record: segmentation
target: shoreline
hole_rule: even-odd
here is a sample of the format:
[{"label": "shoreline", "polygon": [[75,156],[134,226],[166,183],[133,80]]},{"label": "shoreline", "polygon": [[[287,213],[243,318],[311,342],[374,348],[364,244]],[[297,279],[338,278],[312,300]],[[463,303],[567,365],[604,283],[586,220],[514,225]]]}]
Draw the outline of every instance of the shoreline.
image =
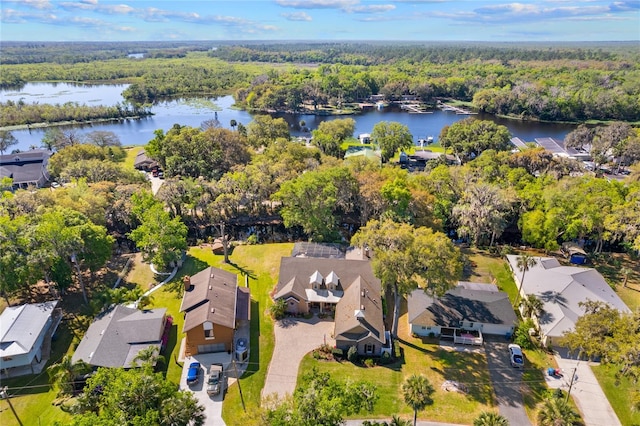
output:
[{"label": "shoreline", "polygon": [[29,124],[25,124],[6,126],[1,126],[0,131],[26,130],[37,129],[45,129],[50,127],[84,125],[90,125],[95,123],[116,122],[120,122],[128,120],[138,120],[155,115],[152,113],[149,114],[115,118],[100,118],[88,120],[78,121],[77,120],[69,121],[52,122],[52,123],[45,122]]}]

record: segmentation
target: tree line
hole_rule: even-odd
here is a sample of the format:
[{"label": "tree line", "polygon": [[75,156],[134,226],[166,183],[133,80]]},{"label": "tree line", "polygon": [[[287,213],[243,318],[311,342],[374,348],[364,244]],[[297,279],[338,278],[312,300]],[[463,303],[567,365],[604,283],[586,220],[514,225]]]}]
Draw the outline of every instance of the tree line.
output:
[{"label": "tree line", "polygon": [[[143,104],[174,96],[213,95],[235,92],[236,102],[245,108],[259,110],[299,110],[306,106],[340,106],[365,100],[374,94],[383,94],[388,101],[396,101],[406,94],[431,105],[441,98],[453,98],[469,102],[481,111],[527,119],[558,121],[613,120],[638,121],[640,108],[636,100],[640,95],[640,73],[637,54],[628,44],[615,44],[609,49],[586,45],[540,46],[450,45],[422,46],[418,45],[337,43],[328,45],[292,44],[221,46],[207,53],[195,48],[179,58],[149,58],[138,60],[117,58],[69,65],[52,63],[3,64],[0,84],[8,85],[28,81],[127,82],[132,84],[123,94],[129,102]],[[273,60],[289,66],[273,65]]]}]

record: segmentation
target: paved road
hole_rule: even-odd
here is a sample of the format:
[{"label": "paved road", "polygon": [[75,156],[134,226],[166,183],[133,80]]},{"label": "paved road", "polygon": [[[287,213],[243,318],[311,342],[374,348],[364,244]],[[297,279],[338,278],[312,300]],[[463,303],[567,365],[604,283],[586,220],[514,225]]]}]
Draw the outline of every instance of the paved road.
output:
[{"label": "paved road", "polygon": [[[490,375],[497,401],[500,414],[506,418],[511,425],[526,426],[531,424],[524,408],[521,388],[522,384],[522,369],[511,367],[509,360],[508,349],[508,343],[501,339],[500,341],[492,339],[486,340],[487,336],[485,334],[485,350],[487,358]],[[527,363],[525,359],[525,368],[527,367]]]},{"label": "paved road", "polygon": [[279,399],[294,392],[297,379],[299,365],[304,355],[321,345],[325,342],[331,346],[335,346],[335,340],[331,338],[334,330],[334,322],[329,320],[319,320],[316,316],[309,320],[286,318],[277,322],[274,327],[275,335],[275,347],[271,362],[268,369],[265,385],[262,391],[262,396],[265,397],[271,394],[276,394]]}]

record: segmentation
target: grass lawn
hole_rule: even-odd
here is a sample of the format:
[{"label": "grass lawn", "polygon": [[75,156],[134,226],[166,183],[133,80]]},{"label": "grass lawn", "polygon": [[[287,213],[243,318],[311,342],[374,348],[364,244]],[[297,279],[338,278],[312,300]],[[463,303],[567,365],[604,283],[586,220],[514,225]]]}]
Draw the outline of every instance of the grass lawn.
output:
[{"label": "grass lawn", "polygon": [[619,380],[615,378],[616,368],[614,365],[602,365],[598,366],[593,366],[592,369],[596,377],[622,425],[640,425],[640,412],[633,412],[630,410],[632,390],[639,385],[633,383],[629,378],[623,378]]},{"label": "grass lawn", "polygon": [[[480,412],[493,409],[493,395],[484,352],[481,348],[476,348],[477,352],[455,352],[442,349],[435,340],[410,337],[406,311],[400,318],[399,329],[399,342],[401,357],[393,364],[368,368],[357,366],[347,361],[339,362],[316,361],[310,354],[304,358],[298,376],[315,366],[321,371],[326,371],[339,380],[364,380],[376,385],[380,396],[373,413],[359,413],[352,418],[388,418],[396,414],[408,419],[413,415],[412,409],[404,403],[401,388],[406,378],[413,374],[421,374],[427,377],[436,390],[433,396],[434,403],[418,414],[418,418],[452,423],[471,424]],[[455,380],[468,386],[469,391],[466,395],[442,390],[441,385],[446,380]]]},{"label": "grass lawn", "polygon": [[124,148],[128,156],[124,159],[123,166],[124,167],[128,169],[135,169],[134,166],[135,160],[138,153],[143,147],[139,146],[135,146],[131,147],[126,147]]}]

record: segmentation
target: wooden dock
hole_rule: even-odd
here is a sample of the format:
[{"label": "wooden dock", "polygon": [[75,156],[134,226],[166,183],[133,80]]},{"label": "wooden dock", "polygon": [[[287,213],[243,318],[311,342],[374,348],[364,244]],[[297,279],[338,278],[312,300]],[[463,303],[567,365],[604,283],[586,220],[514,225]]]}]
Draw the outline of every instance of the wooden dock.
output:
[{"label": "wooden dock", "polygon": [[438,106],[441,110],[446,111],[452,111],[459,115],[475,115],[478,113],[472,112],[470,111],[460,107],[458,107],[443,103],[439,103]]},{"label": "wooden dock", "polygon": [[433,113],[432,111],[423,111],[420,104],[402,104],[400,109],[406,110],[410,113],[418,113],[422,114]]}]

